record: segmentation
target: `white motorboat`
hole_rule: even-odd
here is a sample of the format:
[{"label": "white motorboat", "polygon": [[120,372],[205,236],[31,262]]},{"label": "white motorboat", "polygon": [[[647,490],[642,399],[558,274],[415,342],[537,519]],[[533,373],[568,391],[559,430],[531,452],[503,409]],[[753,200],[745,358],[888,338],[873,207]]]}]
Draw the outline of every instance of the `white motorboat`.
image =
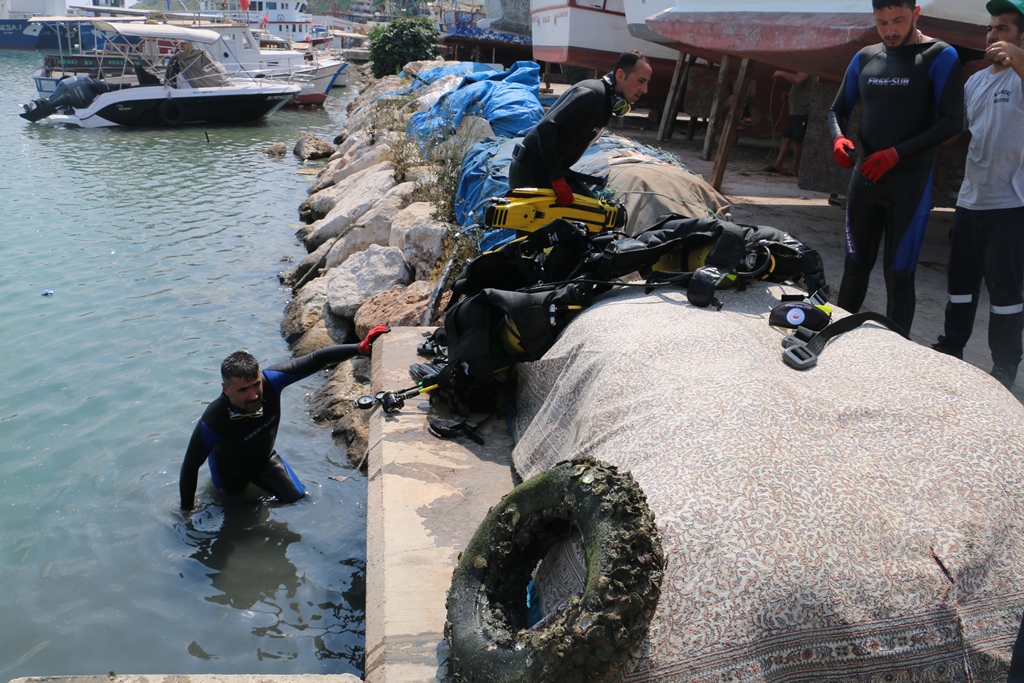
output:
[{"label": "white motorboat", "polygon": [[124,39],[123,45],[135,47],[140,40],[175,41],[182,46],[171,58],[162,76],[126,50],[125,70],[119,79],[108,79],[81,75],[63,79],[50,97],[23,105],[22,117],[33,122],[45,119],[86,128],[121,126],[161,126],[235,124],[260,119],[273,113],[300,92],[300,86],[268,78],[233,77],[204,49],[183,44],[211,46],[221,38],[217,32],[200,29],[192,29],[162,24],[113,24],[96,20],[95,25],[108,34],[112,32]]},{"label": "white motorboat", "polygon": [[[189,15],[164,14],[167,24],[156,24],[158,33],[162,26],[215,31],[220,39],[205,47],[231,76],[283,80],[298,84],[302,90],[287,104],[306,105],[323,103],[332,87],[345,84],[347,61],[311,52],[305,53],[289,49],[264,48],[246,25],[237,22],[181,18]],[[145,28],[138,30],[138,16],[127,19],[104,19],[107,24],[118,23],[118,34],[97,26],[90,32],[75,31],[88,37],[81,42],[84,49],[75,52],[44,55],[44,66],[34,74],[37,91],[43,97],[48,97],[63,78],[78,75],[116,79],[125,69],[127,60],[140,60],[160,71],[167,57],[186,39],[149,38],[155,29]],[[66,17],[59,20],[69,24],[82,23],[96,24],[94,19]],[[127,74],[131,77],[133,70],[128,63]],[[137,42],[126,42],[125,38],[132,38]]]},{"label": "white motorboat", "polygon": [[346,77],[345,71],[348,65],[347,61],[310,51],[262,47],[251,29],[242,23],[227,21],[223,22],[208,22],[196,27],[211,30],[220,34],[221,40],[209,49],[231,74],[256,78],[273,78],[297,83],[302,89],[290,103],[299,105],[322,104],[333,87]]}]

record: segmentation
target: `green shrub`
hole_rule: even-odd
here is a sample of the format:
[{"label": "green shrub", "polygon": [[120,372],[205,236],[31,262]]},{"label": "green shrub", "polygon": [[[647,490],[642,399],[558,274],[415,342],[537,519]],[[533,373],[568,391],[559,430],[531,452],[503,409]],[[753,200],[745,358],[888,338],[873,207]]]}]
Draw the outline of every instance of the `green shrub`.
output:
[{"label": "green shrub", "polygon": [[409,62],[432,59],[440,55],[441,49],[437,44],[439,33],[430,20],[424,17],[395,19],[386,25],[370,32],[370,56],[373,76],[379,78],[396,74]]}]

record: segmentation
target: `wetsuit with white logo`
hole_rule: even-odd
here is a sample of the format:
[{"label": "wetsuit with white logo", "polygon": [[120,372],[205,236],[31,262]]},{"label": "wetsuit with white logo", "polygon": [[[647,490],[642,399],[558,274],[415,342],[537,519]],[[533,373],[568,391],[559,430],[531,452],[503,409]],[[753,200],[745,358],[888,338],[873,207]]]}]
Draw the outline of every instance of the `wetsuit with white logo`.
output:
[{"label": "wetsuit with white logo", "polygon": [[[930,41],[890,49],[881,43],[863,49],[853,58],[829,113],[829,125],[832,138],[845,134],[852,110],[860,102],[860,121],[856,144],[857,158],[849,187],[847,204],[844,272],[837,304],[854,313],[862,306],[879,247],[883,244],[883,262],[887,293],[887,315],[909,333],[915,312],[915,271],[931,206],[932,178],[937,146],[961,131],[963,123],[963,70],[955,50],[941,41]],[[859,164],[870,154],[894,148],[900,160],[874,184],[862,175]]]},{"label": "wetsuit with white logo", "polygon": [[311,375],[329,365],[346,360],[358,354],[358,343],[328,347],[307,355],[262,370],[263,406],[260,412],[248,414],[234,412],[227,395],[222,394],[207,406],[191,437],[180,472],[180,497],[182,510],[193,509],[199,469],[207,460],[215,488],[231,493],[241,492],[250,482],[274,495],[280,501],[286,503],[295,502],[305,495],[305,488],[290,467],[274,450],[281,414],[280,392],[287,386]]},{"label": "wetsuit with white logo", "polygon": [[545,115],[527,134],[515,152],[509,171],[510,188],[533,187],[551,187],[551,181],[566,178],[575,193],[590,194],[575,182],[569,169],[580,159],[594,141],[599,138],[611,120],[615,86],[613,74],[608,74],[601,79],[584,80],[567,89]]}]

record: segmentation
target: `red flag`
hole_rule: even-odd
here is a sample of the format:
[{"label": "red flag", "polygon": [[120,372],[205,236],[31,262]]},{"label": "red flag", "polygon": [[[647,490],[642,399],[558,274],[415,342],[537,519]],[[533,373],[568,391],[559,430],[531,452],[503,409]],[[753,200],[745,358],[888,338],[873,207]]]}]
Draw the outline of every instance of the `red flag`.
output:
[{"label": "red flag", "polygon": [[243,11],[248,11],[250,4],[250,0],[239,0],[239,2],[240,6]]},{"label": "red flag", "polygon": [[261,26],[263,26],[268,25],[269,21],[269,17],[267,13],[262,17],[261,22]]}]

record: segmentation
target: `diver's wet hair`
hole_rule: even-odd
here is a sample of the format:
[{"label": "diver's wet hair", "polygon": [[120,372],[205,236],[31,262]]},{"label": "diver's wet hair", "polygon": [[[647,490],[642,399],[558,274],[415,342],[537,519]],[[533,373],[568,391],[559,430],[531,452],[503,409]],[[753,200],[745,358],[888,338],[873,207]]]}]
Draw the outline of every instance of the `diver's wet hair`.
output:
[{"label": "diver's wet hair", "polygon": [[644,54],[638,50],[633,49],[622,53],[618,58],[613,69],[613,73],[619,69],[621,69],[628,75],[636,68],[636,64],[640,61],[649,62],[648,58]]},{"label": "diver's wet hair", "polygon": [[895,7],[904,7],[911,10],[914,10],[916,6],[916,0],[872,0],[872,5],[873,11]]},{"label": "diver's wet hair", "polygon": [[247,380],[256,378],[259,373],[259,363],[252,355],[245,351],[239,350],[226,357],[222,363],[220,371],[222,379],[225,383],[231,378]]}]

